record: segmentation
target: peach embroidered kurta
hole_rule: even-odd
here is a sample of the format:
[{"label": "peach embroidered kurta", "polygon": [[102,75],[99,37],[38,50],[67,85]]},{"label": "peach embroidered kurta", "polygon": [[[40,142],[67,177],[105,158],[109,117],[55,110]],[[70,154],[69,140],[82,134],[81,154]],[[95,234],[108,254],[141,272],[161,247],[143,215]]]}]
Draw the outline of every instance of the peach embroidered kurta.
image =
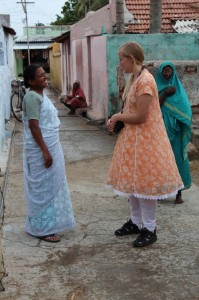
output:
[{"label": "peach embroidered kurta", "polygon": [[174,156],[166,131],[162,117],[156,84],[152,75],[145,69],[144,69],[131,88],[128,93],[123,113],[136,113],[136,104],[139,96],[149,93],[152,97],[152,101],[150,105],[147,118],[145,122],[141,124],[126,124],[120,133],[115,147],[110,168],[107,177],[107,185],[112,187],[117,194],[130,196],[131,195],[139,198],[152,199],[162,199],[176,195],[177,191],[183,187],[183,184],[176,165]]}]

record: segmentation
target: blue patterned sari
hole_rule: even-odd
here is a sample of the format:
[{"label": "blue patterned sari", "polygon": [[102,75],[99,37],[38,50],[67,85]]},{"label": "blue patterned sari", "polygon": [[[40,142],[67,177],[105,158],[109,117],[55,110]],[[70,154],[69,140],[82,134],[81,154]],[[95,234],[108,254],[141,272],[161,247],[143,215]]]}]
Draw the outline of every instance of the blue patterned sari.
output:
[{"label": "blue patterned sari", "polygon": [[[59,129],[60,123],[56,109],[46,95],[42,97],[33,91],[29,91],[30,95],[39,98],[40,104],[39,126],[44,140],[50,152],[54,162],[50,168],[45,168],[44,163],[43,154],[40,148],[34,139],[29,128],[29,122],[25,112],[23,116],[24,132],[23,136],[24,140],[23,162],[24,164],[24,177],[25,195],[27,211],[26,227],[26,231],[32,235],[37,236],[43,236],[57,233],[66,229],[74,228],[75,223],[67,181],[65,171],[65,165],[63,151],[59,139]],[[29,97],[28,92],[25,97]]]}]

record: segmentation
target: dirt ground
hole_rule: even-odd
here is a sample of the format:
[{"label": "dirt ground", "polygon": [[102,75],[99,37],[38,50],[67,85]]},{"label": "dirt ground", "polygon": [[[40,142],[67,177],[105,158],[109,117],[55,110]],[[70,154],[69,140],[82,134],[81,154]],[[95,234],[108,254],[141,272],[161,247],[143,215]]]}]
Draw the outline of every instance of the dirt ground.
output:
[{"label": "dirt ground", "polygon": [[[74,167],[74,162],[73,164],[69,164],[68,169],[69,169],[68,172],[71,181],[74,182],[75,178],[78,182],[79,180],[79,178],[77,178],[77,174],[84,174],[84,172],[87,167],[85,162],[82,162],[82,164],[80,163],[76,164],[75,163],[76,167]],[[199,186],[199,159],[197,160],[190,161],[190,169],[192,177],[192,180],[195,185]],[[92,182],[94,179],[97,183],[98,182],[98,178],[96,175],[95,169],[93,175],[91,171],[91,177],[90,175]],[[102,163],[104,164],[98,166],[98,168],[101,166],[104,170],[104,167],[105,169],[104,162]],[[75,169],[78,168],[78,171]],[[75,175],[73,174],[74,172],[75,174]],[[108,167],[107,168],[108,170]]]},{"label": "dirt ground", "polygon": [[197,185],[198,187],[199,185],[199,160],[193,160],[195,161],[191,161],[190,164],[190,168],[192,176],[193,183]]},{"label": "dirt ground", "polygon": [[[155,300],[166,299],[174,300],[179,299],[193,300],[198,298],[198,283],[197,276],[199,268],[198,247],[198,188],[194,187],[184,193],[187,198],[183,205],[173,205],[173,199],[158,204],[158,243],[142,251],[131,247],[132,240],[130,236],[125,239],[118,239],[114,236],[113,232],[129,214],[129,207],[118,197],[113,197],[112,191],[106,190],[104,185],[115,141],[110,137],[87,125],[84,121],[78,118],[64,117],[62,121],[61,139],[66,159],[67,176],[77,224],[75,230],[63,235],[61,243],[52,245],[30,237],[24,231],[24,225],[26,213],[23,196],[22,139],[21,128],[16,129],[12,146],[10,166],[6,195],[6,205],[3,240],[4,259],[7,276],[2,280],[6,291],[0,295],[0,299],[7,300],[15,299],[20,300],[52,300],[56,299],[63,300],[110,300],[151,299]],[[199,160],[189,162],[194,183],[199,187]]]}]

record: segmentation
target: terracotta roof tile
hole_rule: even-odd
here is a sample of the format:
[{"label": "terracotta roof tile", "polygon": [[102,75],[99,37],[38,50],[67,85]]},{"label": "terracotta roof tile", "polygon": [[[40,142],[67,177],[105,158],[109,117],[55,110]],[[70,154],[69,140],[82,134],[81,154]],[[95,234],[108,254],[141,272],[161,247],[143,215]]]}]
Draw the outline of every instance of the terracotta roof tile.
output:
[{"label": "terracotta roof tile", "polygon": [[[162,0],[162,20],[161,33],[171,33],[175,32],[173,25],[173,21],[182,20],[192,20],[199,19],[199,0]],[[139,0],[139,4],[137,0],[125,0],[126,6],[129,11],[133,16],[135,24],[126,24],[126,33],[148,33],[150,24],[150,0]],[[139,25],[138,23],[139,20]]]}]

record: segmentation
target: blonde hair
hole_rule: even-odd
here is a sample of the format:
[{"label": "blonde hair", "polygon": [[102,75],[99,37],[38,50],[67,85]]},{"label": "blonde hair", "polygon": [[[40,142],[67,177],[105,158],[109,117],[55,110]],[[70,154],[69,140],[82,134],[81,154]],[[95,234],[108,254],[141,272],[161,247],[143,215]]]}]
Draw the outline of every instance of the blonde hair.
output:
[{"label": "blonde hair", "polygon": [[[120,52],[124,55],[122,56],[131,57],[135,60],[135,62],[138,64],[142,65],[144,61],[144,51],[143,49],[138,43],[134,42],[128,42],[124,44],[119,48],[118,52]],[[129,77],[125,87],[124,92],[122,96],[122,100],[125,101],[129,90],[131,86],[133,79],[134,75],[132,73]]]},{"label": "blonde hair", "polygon": [[128,42],[124,44],[119,48],[119,53],[120,51],[123,55],[124,56],[128,57],[130,56],[134,58],[137,64],[142,64],[144,60],[144,51],[143,49],[138,43],[134,42]]}]

